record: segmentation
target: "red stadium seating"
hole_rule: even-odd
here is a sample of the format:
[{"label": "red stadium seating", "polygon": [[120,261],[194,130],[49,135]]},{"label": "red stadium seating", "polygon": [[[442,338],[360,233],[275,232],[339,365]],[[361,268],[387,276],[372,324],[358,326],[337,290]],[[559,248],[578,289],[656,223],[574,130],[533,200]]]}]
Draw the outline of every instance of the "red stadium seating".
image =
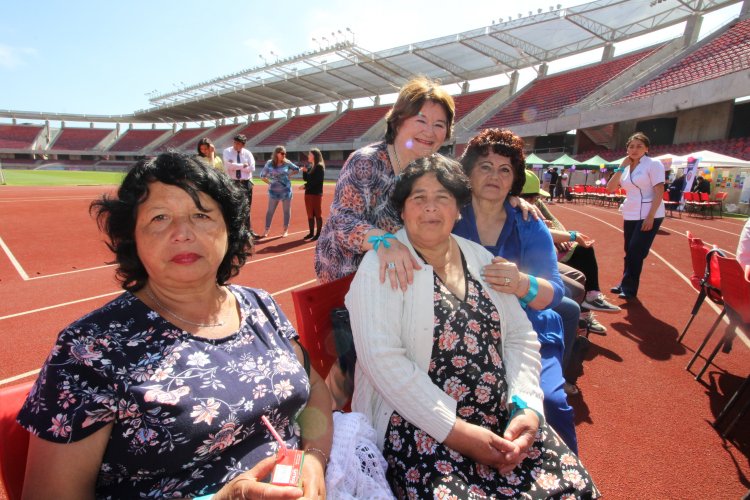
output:
[{"label": "red stadium seating", "polygon": [[0,149],[32,149],[34,142],[43,130],[43,127],[39,126],[17,125],[0,125]]},{"label": "red stadium seating", "polygon": [[165,129],[129,129],[110,147],[108,151],[113,152],[131,152],[140,151],[169,131]]},{"label": "red stadium seating", "polygon": [[258,121],[250,123],[245,127],[237,132],[237,134],[242,134],[246,136],[249,140],[261,133],[265,130],[279,121],[279,119],[272,119],[270,120]]},{"label": "red stadium seating", "polygon": [[[166,151],[170,149],[178,149],[185,144],[190,141],[197,143],[199,135],[201,138],[206,134],[209,129],[207,128],[185,128],[180,130],[161,144],[157,145],[154,151]],[[195,149],[195,144],[193,144],[191,148]]]},{"label": "red stadium seating", "polygon": [[455,113],[454,122],[457,123],[492,95],[500,89],[494,88],[486,90],[454,96],[455,106]]},{"label": "red stadium seating", "polygon": [[328,127],[314,138],[310,143],[330,143],[349,142],[359,137],[372,127],[376,123],[385,116],[391,106],[379,106],[373,107],[354,109],[345,112],[335,121]]},{"label": "red stadium seating", "polygon": [[657,49],[653,47],[607,61],[539,79],[483,124],[481,128],[500,127],[506,128],[516,124],[532,123],[557,117],[565,108],[573,105],[589,95],[603,85],[615,78],[627,69],[653,53]]},{"label": "red stadium seating", "polygon": [[741,71],[746,71],[750,54],[750,18],[738,22],[715,39],[707,43],[686,57],[682,59],[650,81],[618,101],[619,102],[637,99],[719,77],[728,74]]},{"label": "red stadium seating", "polygon": [[95,150],[98,145],[112,132],[112,129],[94,128],[81,128],[67,127],[62,129],[49,150],[58,151],[82,151]]},{"label": "red stadium seating", "polygon": [[293,140],[306,132],[317,123],[328,115],[328,113],[320,114],[304,115],[293,117],[259,143],[259,145],[272,146],[281,144],[283,145]]}]

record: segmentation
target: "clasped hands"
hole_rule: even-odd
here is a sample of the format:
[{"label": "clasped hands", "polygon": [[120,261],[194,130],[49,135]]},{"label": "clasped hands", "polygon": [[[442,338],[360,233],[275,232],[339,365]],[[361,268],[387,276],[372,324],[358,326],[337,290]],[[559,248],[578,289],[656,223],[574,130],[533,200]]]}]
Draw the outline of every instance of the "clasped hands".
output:
[{"label": "clasped hands", "polygon": [[501,436],[485,428],[467,422],[458,418],[454,427],[445,442],[447,446],[472,459],[476,462],[498,470],[502,474],[507,474],[513,471],[527,456],[534,442],[539,425],[539,418],[533,410],[525,409],[516,413]]}]

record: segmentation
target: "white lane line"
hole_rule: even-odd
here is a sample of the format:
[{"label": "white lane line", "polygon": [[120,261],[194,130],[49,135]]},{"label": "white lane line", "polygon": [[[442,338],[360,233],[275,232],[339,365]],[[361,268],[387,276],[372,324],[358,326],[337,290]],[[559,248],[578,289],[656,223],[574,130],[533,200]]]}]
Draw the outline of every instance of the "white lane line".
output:
[{"label": "white lane line", "polygon": [[123,289],[118,291],[109,293],[77,300],[67,302],[26,311],[3,316],[0,316],[0,320],[4,320],[22,316],[35,313],[54,309],[88,301],[95,300],[116,295],[123,294]]},{"label": "white lane line", "polygon": [[18,261],[0,236],[0,246],[3,250],[11,262],[13,266],[24,281],[28,280],[29,278],[28,274],[24,270]]},{"label": "white lane line", "polygon": [[[0,380],[0,385],[4,385],[37,374],[40,370],[36,369],[31,371]],[[107,294],[59,305],[18,314],[11,316],[16,316],[53,308],[99,298],[121,293],[123,293],[119,291],[111,294]],[[271,296],[275,296],[312,284],[317,283],[317,279],[313,279],[288,288],[271,293]],[[5,317],[0,317],[0,320],[10,317],[9,315]]]},{"label": "white lane line", "polygon": [[40,369],[36,369],[21,374],[4,379],[0,380],[0,385],[8,384],[9,383],[28,377],[39,374]]},{"label": "white lane line", "polygon": [[[117,264],[112,264],[85,268],[62,272],[30,277],[28,276],[10,251],[0,237],[0,246],[5,250],[14,266],[21,276],[24,281],[38,280],[90,271],[115,267]],[[314,250],[315,246],[312,246],[267,257],[257,259],[253,258],[247,260],[245,265],[249,265],[257,262],[261,262],[281,257],[287,255],[298,253],[306,251]],[[291,234],[300,234],[305,233],[305,231],[301,231]]]}]

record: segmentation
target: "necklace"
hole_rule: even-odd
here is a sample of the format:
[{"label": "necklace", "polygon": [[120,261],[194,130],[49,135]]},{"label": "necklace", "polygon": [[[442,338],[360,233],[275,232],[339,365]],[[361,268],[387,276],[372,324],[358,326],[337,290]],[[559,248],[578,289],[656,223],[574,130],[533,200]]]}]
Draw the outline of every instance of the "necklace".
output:
[{"label": "necklace", "polygon": [[400,175],[402,169],[399,157],[398,156],[395,144],[393,144],[392,147],[397,166],[398,166],[398,172],[395,174]]},{"label": "necklace", "polygon": [[219,327],[224,325],[224,321],[220,321],[216,323],[203,323],[195,322],[188,320],[172,311],[162,304],[155,296],[151,291],[150,288],[144,288],[145,292],[154,302],[159,308],[173,317],[187,324],[200,327],[207,328],[212,328]]}]

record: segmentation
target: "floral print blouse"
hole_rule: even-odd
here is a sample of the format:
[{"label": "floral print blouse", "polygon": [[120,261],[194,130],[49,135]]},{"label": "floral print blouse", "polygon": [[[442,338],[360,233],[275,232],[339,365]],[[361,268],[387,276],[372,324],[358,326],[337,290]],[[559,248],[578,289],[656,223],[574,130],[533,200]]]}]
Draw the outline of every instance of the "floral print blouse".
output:
[{"label": "floral print blouse", "polygon": [[314,264],[316,273],[321,282],[329,282],[356,272],[364,254],[361,249],[366,233],[375,227],[394,234],[402,225],[399,215],[390,202],[390,196],[397,179],[387,154],[387,143],[381,142],[360,149],[351,154],[342,168],[336,187],[329,217],[324,226],[317,244]]},{"label": "floral print blouse", "polygon": [[300,168],[296,165],[288,161],[278,166],[274,166],[272,161],[268,160],[260,174],[261,178],[270,180],[268,193],[271,200],[287,200],[292,198],[292,187],[290,175],[299,172]]},{"label": "floral print blouse", "polygon": [[295,419],[308,400],[310,388],[307,374],[295,355],[291,342],[298,335],[270,295],[265,291],[229,285],[241,308],[241,326],[237,332],[221,339],[199,338],[174,326],[128,292],[68,326],[60,335],[19,415],[18,422],[30,432],[46,440],[61,443],[80,441],[108,424],[113,425],[96,484],[96,498],[176,498],[213,493],[231,479],[277,451],[278,446],[259,418],[266,414],[290,447],[300,448],[300,431]]}]

